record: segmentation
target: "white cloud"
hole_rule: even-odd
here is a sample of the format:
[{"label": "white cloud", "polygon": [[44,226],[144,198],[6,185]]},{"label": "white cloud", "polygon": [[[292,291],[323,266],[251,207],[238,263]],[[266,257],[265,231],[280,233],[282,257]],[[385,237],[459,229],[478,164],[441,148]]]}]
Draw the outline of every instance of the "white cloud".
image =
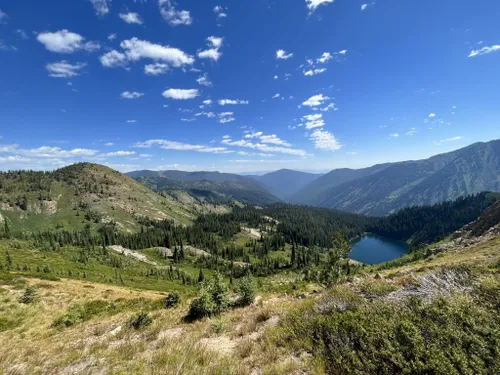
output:
[{"label": "white cloud", "polygon": [[290,147],[293,146],[289,143],[281,139],[274,134],[270,135],[261,135],[259,138],[262,143],[267,144],[273,144],[286,147]]},{"label": "white cloud", "polygon": [[235,119],[233,116],[234,113],[232,112],[223,112],[218,114],[219,120],[219,122],[223,124],[235,121]]},{"label": "white cloud", "polygon": [[111,1],[113,0],[89,0],[92,4],[98,16],[103,16],[109,13]]},{"label": "white cloud", "polygon": [[435,142],[436,145],[440,145],[444,143],[454,142],[460,140],[464,138],[461,136],[457,136],[455,137],[449,138],[440,140],[440,141]]},{"label": "white cloud", "polygon": [[0,24],[7,23],[8,18],[9,18],[7,14],[0,9]]},{"label": "white cloud", "polygon": [[[243,137],[249,139],[256,138],[260,138],[263,134],[263,132],[249,132]],[[223,139],[232,138],[229,136],[224,136]]]},{"label": "white cloud", "polygon": [[276,59],[281,59],[286,60],[292,57],[293,57],[293,53],[291,53],[287,54],[284,50],[281,49],[276,51]]},{"label": "white cloud", "polygon": [[145,95],[144,93],[134,92],[124,91],[126,92],[121,93],[120,97],[123,99],[137,99]]},{"label": "white cloud", "polygon": [[142,158],[149,158],[153,156],[154,155],[148,154],[139,154],[139,157]]},{"label": "white cloud", "polygon": [[[27,33],[23,30],[21,29],[17,29],[16,32],[19,36],[20,38],[25,40],[29,39],[29,37]],[[1,13],[1,9],[0,11]],[[0,17],[1,19],[1,15]],[[1,24],[1,20],[0,22]]]},{"label": "white cloud", "polygon": [[137,24],[142,25],[143,23],[143,21],[138,13],[128,12],[130,13],[120,13],[119,16],[123,21],[129,24]]},{"label": "white cloud", "polygon": [[198,53],[198,57],[202,59],[211,59],[217,62],[222,55],[222,54],[223,53],[218,50],[222,47],[223,42],[223,38],[221,37],[210,36],[207,39],[209,47],[213,47],[206,50],[200,51]]},{"label": "white cloud", "polygon": [[130,123],[135,123],[138,121],[136,120],[128,120],[125,122]]},{"label": "white cloud", "polygon": [[368,7],[368,4],[362,4],[361,7],[362,12],[364,10]]},{"label": "white cloud", "polygon": [[311,129],[324,126],[325,124],[324,120],[322,118],[323,114],[312,114],[304,116],[303,115],[303,119],[307,121],[306,124],[306,129]]},{"label": "white cloud", "polygon": [[253,143],[246,140],[242,140],[234,141],[230,138],[226,138],[221,141],[222,144],[238,147],[249,148],[258,150],[267,153],[281,153],[291,155],[303,156],[307,156],[307,153],[303,150],[286,147],[269,146],[268,144],[260,143]]},{"label": "white cloud", "polygon": [[117,38],[117,34],[116,33],[112,33],[108,35],[108,40],[110,40],[111,41],[116,39]]},{"label": "white cloud", "polygon": [[316,60],[317,63],[325,63],[329,61],[329,60],[333,58],[330,52],[324,52],[321,57]]},{"label": "white cloud", "polygon": [[206,99],[208,100],[204,100],[203,103],[205,105],[211,105],[213,103],[211,99]]},{"label": "white cloud", "polygon": [[120,45],[125,51],[127,58],[132,61],[137,61],[141,59],[147,58],[155,60],[160,60],[167,63],[172,66],[176,67],[180,67],[184,65],[190,65],[194,63],[194,58],[181,50],[173,47],[154,44],[148,41],[139,40],[139,39],[135,37],[129,40],[122,41]]},{"label": "white cloud", "polygon": [[217,37],[211,36],[206,39],[211,43],[211,45],[215,48],[219,48],[222,46],[224,37],[223,39],[222,37]]},{"label": "white cloud", "polygon": [[399,137],[399,133],[393,133],[388,136],[395,138]]},{"label": "white cloud", "polygon": [[183,100],[192,99],[196,98],[199,94],[199,91],[196,89],[170,89],[163,92],[163,97],[178,100]]},{"label": "white cloud", "polygon": [[419,131],[415,128],[411,128],[406,134],[410,136],[412,136],[418,132]]},{"label": "white cloud", "polygon": [[64,29],[53,33],[47,32],[38,33],[37,40],[44,45],[46,49],[52,52],[59,53],[70,54],[80,50],[84,50],[91,52],[100,49],[100,46],[98,42],[85,42],[85,38],[78,34],[71,32],[66,29]]},{"label": "white cloud", "polygon": [[275,79],[273,80],[277,80],[278,78],[278,76],[276,74],[273,78]]},{"label": "white cloud", "polygon": [[326,106],[320,109],[320,111],[327,112],[331,110],[337,110],[336,106],[335,108],[335,103],[331,103]]},{"label": "white cloud", "polygon": [[181,142],[172,141],[163,139],[155,139],[142,142],[138,142],[132,147],[141,148],[149,148],[157,146],[163,149],[169,150],[188,151],[193,151],[205,153],[227,153],[231,152],[225,147],[213,147],[202,145],[194,145]]},{"label": "white cloud", "polygon": [[320,106],[324,103],[323,102],[330,99],[328,96],[324,96],[323,94],[319,94],[311,97],[309,99],[302,103],[302,105],[307,106],[313,107]]},{"label": "white cloud", "polygon": [[432,113],[431,114],[430,113],[428,117],[431,118],[436,117],[436,114]]},{"label": "white cloud", "polygon": [[468,57],[473,57],[487,54],[500,51],[500,45],[492,45],[494,46],[484,47],[480,49],[474,50],[473,49],[470,53]]},{"label": "white cloud", "polygon": [[209,79],[207,74],[206,73],[202,76],[201,76],[197,79],[197,83],[200,85],[210,87],[213,85],[211,81]]},{"label": "white cloud", "polygon": [[306,0],[306,4],[311,13],[315,11],[320,5],[326,5],[335,1],[333,0]]},{"label": "white cloud", "polygon": [[175,7],[175,3],[171,0],[158,0],[161,16],[172,26],[185,25],[191,25],[193,20],[192,19],[189,11],[183,10],[178,11]]},{"label": "white cloud", "polygon": [[310,136],[310,140],[314,141],[315,148],[319,149],[332,151],[339,150],[342,146],[332,133],[322,129],[316,129]]},{"label": "white cloud", "polygon": [[272,97],[273,99],[280,98],[281,94],[280,96],[280,93],[277,93]]},{"label": "white cloud", "polygon": [[136,152],[132,151],[118,151],[114,152],[110,152],[102,155],[105,156],[111,157],[122,156],[131,156],[136,154]]},{"label": "white cloud", "polygon": [[244,100],[234,99],[236,100],[230,99],[220,99],[222,100],[218,100],[218,104],[222,106],[226,105],[230,105],[245,104],[243,105],[249,104],[249,102],[248,100]]},{"label": "white cloud", "polygon": [[103,145],[106,147],[110,147],[114,146],[114,143],[110,142],[107,143]]},{"label": "white cloud", "polygon": [[218,18],[223,18],[227,17],[227,13],[226,15],[224,8],[221,6],[215,6],[213,10],[217,15]]},{"label": "white cloud", "polygon": [[59,78],[68,78],[81,75],[80,71],[88,64],[84,63],[80,63],[72,64],[64,60],[59,62],[49,64],[45,65],[50,77]]},{"label": "white cloud", "polygon": [[203,112],[205,111],[197,113],[196,112],[195,116],[206,116],[208,118],[214,118],[216,117],[215,113],[211,112]]},{"label": "white cloud", "polygon": [[161,75],[167,73],[169,67],[167,64],[161,63],[155,63],[153,64],[148,64],[144,66],[144,70],[145,74],[150,75]]},{"label": "white cloud", "polygon": [[101,56],[100,59],[101,64],[105,67],[113,67],[124,66],[127,64],[128,60],[126,55],[122,53],[115,50],[113,50]]},{"label": "white cloud", "polygon": [[311,76],[322,73],[326,71],[326,68],[320,68],[322,69],[317,69],[305,71],[303,71],[303,74],[306,76]]}]

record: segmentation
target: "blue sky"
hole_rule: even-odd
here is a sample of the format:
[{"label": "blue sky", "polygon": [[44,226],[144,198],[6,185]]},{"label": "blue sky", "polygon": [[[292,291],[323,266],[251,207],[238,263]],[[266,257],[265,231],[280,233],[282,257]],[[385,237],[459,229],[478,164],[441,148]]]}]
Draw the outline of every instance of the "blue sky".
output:
[{"label": "blue sky", "polygon": [[500,22],[500,2],[493,0],[464,1],[430,0],[258,0],[248,1],[176,0],[2,0],[0,8],[0,169],[51,169],[83,160],[105,164],[120,170],[151,169],[216,170],[228,172],[266,171],[275,169],[328,170],[341,167],[359,168],[382,162],[424,158],[477,142],[500,138]]}]

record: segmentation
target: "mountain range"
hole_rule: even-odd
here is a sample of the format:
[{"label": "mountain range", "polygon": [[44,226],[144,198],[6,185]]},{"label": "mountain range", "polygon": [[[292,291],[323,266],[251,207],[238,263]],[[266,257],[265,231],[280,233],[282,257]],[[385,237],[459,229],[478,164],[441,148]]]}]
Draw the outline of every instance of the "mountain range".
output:
[{"label": "mountain range", "polygon": [[386,215],[408,206],[433,204],[484,191],[500,191],[500,139],[484,143],[476,143],[461,149],[422,160],[416,160],[381,164],[361,169],[336,169],[324,175],[301,172],[287,169],[283,169],[260,176],[242,176],[234,174],[213,172],[147,171],[138,171],[127,174],[154,189],[160,190],[186,189],[192,194],[202,194],[215,193],[221,197],[232,198],[249,204],[267,204],[282,201],[292,203],[335,209],[376,216]]}]

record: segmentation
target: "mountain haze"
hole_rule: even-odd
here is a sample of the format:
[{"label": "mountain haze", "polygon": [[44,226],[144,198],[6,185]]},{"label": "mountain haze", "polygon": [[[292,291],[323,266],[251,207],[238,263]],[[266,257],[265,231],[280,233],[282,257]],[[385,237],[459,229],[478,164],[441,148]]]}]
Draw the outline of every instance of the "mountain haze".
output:
[{"label": "mountain haze", "polygon": [[323,175],[290,170],[291,169],[282,169],[260,176],[252,176],[255,180],[274,195],[283,200],[288,200],[293,195],[312,182]]}]

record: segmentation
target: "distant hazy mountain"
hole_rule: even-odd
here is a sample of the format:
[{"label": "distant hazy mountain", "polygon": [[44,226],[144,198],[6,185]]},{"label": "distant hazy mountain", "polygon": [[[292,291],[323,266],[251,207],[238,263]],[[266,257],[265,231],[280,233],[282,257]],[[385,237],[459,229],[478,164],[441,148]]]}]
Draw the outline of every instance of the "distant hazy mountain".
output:
[{"label": "distant hazy mountain", "polygon": [[381,165],[359,170],[335,170],[311,183],[292,197],[293,202],[331,208],[372,215],[385,215],[404,207],[425,204],[431,204],[454,199],[463,195],[485,191],[500,191],[500,140],[484,143],[477,143],[462,149],[423,160],[403,162]]},{"label": "distant hazy mountain", "polygon": [[232,199],[250,204],[263,205],[275,203],[281,200],[272,194],[251,177],[242,176],[234,174],[214,172],[188,172],[172,170],[168,171],[146,171],[135,171],[127,174],[152,189],[159,191],[170,191],[183,190],[196,197],[201,197],[219,203],[226,203]]},{"label": "distant hazy mountain", "polygon": [[282,200],[287,200],[294,194],[321,176],[321,174],[315,174],[302,172],[286,169],[282,169],[277,171],[266,174],[262,176],[254,176],[252,177],[270,192]]}]

